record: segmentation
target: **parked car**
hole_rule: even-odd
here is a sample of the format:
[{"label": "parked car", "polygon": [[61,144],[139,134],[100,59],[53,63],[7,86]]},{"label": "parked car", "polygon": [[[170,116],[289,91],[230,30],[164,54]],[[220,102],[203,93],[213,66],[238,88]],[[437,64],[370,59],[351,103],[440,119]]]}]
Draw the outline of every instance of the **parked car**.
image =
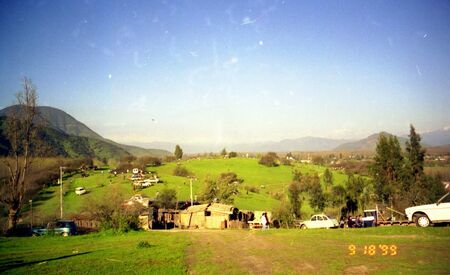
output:
[{"label": "parked car", "polygon": [[87,192],[85,188],[83,187],[78,187],[75,189],[75,193],[78,195],[82,195],[86,193]]},{"label": "parked car", "polygon": [[318,215],[313,215],[310,220],[300,222],[300,228],[304,229],[313,228],[337,228],[339,225],[338,221],[335,219],[330,218],[323,214],[316,214]]},{"label": "parked car", "polygon": [[415,222],[417,226],[422,227],[427,227],[433,224],[442,223],[446,223],[450,222],[450,192],[448,192],[435,203],[433,204],[422,205],[411,207],[405,209],[405,213],[409,221]]},{"label": "parked car", "polygon": [[45,226],[45,228],[40,227],[32,228],[32,236],[38,236],[50,234],[66,236],[75,235],[77,234],[77,228],[75,222],[72,220],[56,220],[58,221],[48,223],[46,228]]},{"label": "parked car", "polygon": [[155,183],[154,179],[147,179],[143,180],[135,181],[134,180],[133,185],[140,187],[148,187],[153,185],[153,183]]},{"label": "parked car", "polygon": [[130,206],[134,204],[140,204],[144,206],[144,207],[148,207],[150,202],[150,199],[147,197],[143,195],[139,194],[135,194],[129,199],[125,201],[124,205],[126,206]]}]

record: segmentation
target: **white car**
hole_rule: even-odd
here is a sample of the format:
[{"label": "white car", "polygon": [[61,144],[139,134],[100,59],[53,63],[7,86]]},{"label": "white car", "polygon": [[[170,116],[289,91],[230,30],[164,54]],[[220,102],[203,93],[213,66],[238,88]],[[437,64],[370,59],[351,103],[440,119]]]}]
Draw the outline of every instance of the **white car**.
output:
[{"label": "white car", "polygon": [[137,195],[132,196],[129,200],[125,201],[125,206],[130,206],[136,203],[139,204],[143,205],[144,207],[148,207],[150,202],[149,198],[140,194],[135,194]]},{"label": "white car", "polygon": [[337,228],[339,225],[337,220],[336,219],[332,219],[323,214],[316,214],[318,215],[313,215],[310,220],[300,222],[300,228],[304,229],[313,228]]},{"label": "white car", "polygon": [[78,195],[82,195],[86,193],[87,192],[85,188],[83,187],[78,187],[75,189],[75,193]]},{"label": "white car", "polygon": [[449,192],[436,202],[438,203],[417,206],[411,207],[405,209],[405,213],[409,221],[414,221],[418,227],[427,227],[431,224],[441,223],[445,223],[450,222],[450,205],[449,196],[450,192]]}]

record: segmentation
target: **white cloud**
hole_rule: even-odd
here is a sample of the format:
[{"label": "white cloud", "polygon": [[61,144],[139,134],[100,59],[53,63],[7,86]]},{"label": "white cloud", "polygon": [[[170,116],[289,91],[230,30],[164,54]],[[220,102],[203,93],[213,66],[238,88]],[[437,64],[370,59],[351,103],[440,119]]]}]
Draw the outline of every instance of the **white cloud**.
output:
[{"label": "white cloud", "polygon": [[228,60],[223,63],[224,68],[225,67],[229,67],[237,64],[239,61],[238,57],[234,56],[232,57]]},{"label": "white cloud", "polygon": [[134,111],[140,112],[144,112],[147,111],[147,97],[144,95],[140,96],[140,97],[135,99],[134,101],[132,100],[129,106],[129,110]]},{"label": "white cloud", "polygon": [[256,22],[256,20],[253,20],[249,17],[244,17],[242,20],[242,21],[241,25],[245,25],[252,24]]}]

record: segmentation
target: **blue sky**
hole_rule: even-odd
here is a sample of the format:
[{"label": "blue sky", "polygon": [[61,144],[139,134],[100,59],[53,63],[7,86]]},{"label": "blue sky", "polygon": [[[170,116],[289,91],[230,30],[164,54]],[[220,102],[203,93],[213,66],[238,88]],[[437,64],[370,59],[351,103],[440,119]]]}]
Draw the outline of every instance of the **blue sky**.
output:
[{"label": "blue sky", "polygon": [[252,142],[311,136],[339,138],[361,138],[382,130],[398,134],[407,133],[411,122],[422,132],[450,126],[450,2],[444,1],[123,1],[0,1],[0,109],[14,102],[14,93],[20,90],[20,78],[29,76],[38,88],[40,104],[61,108],[105,137],[127,143],[159,141],[193,143]]}]

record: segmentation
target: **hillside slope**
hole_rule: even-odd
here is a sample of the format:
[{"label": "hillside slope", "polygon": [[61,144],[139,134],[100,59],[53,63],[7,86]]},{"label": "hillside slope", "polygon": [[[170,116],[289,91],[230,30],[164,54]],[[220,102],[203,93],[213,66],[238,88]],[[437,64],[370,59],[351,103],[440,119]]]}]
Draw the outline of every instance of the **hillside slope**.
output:
[{"label": "hillside slope", "polygon": [[[385,132],[381,132],[379,133],[373,134],[369,136],[366,138],[356,141],[342,144],[343,145],[338,146],[333,150],[338,151],[375,151],[378,140],[380,135],[392,136],[392,134]],[[399,141],[401,146],[404,147],[407,140],[406,138],[401,137],[397,137]]]},{"label": "hillside slope", "polygon": [[[61,150],[61,148],[57,146],[55,150],[63,156],[95,156],[103,158],[119,158],[123,156],[131,154],[137,157],[144,156],[149,156],[162,157],[172,154],[168,151],[157,149],[146,149],[135,146],[120,144],[104,138],[92,130],[84,124],[65,112],[56,108],[45,106],[38,106],[38,122],[46,126],[46,131],[53,139],[46,141],[54,144],[65,144],[65,150]],[[0,110],[0,117],[9,115],[19,111],[17,104]],[[0,153],[4,155],[5,147],[5,140],[0,143]],[[72,149],[74,146],[78,148],[77,150]]]},{"label": "hillside slope", "polygon": [[[38,136],[40,147],[39,154],[46,157],[50,157],[57,156],[78,158],[79,157],[86,157],[102,159],[118,159],[130,155],[130,153],[123,149],[102,140],[92,138],[69,135],[51,127],[43,127],[38,132]],[[9,148],[9,142],[3,130],[5,119],[4,117],[0,117],[0,155],[4,156],[8,154]]]}]

